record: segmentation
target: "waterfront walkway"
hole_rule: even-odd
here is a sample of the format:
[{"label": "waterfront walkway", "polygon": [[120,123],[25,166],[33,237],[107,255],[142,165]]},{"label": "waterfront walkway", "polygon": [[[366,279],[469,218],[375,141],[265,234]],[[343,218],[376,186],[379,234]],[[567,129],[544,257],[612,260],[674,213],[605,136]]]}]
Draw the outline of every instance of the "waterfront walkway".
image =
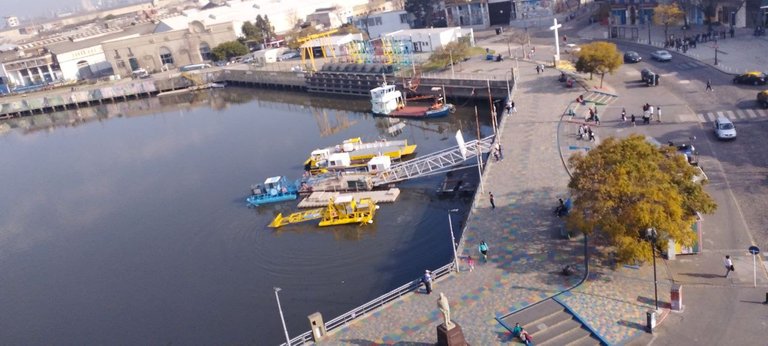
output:
[{"label": "waterfront walkway", "polygon": [[[610,261],[598,255],[592,243],[589,279],[574,290],[567,290],[579,283],[584,274],[584,250],[581,236],[568,241],[560,236],[561,220],[551,215],[559,197],[566,197],[569,177],[562,160],[571,154],[568,143],[576,141],[571,125],[559,122],[563,113],[582,90],[564,88],[557,81],[558,72],[550,69],[543,75],[537,75],[532,64],[521,62],[515,101],[519,112],[505,117],[500,128],[504,160],[490,163],[484,178],[484,193],[478,193],[467,221],[460,249],[461,270],[435,283],[433,295],[425,295],[423,290],[412,293],[331,333],[321,345],[354,344],[362,345],[406,343],[433,344],[437,341],[435,328],[442,322],[436,303],[439,292],[445,293],[451,303],[451,318],[461,325],[468,342],[475,345],[515,343],[510,333],[495,319],[557,294],[560,299],[588,325],[610,344],[625,343],[638,336],[644,336],[645,314],[653,304],[652,272],[648,266],[636,268],[622,267],[611,269]],[[483,263],[476,247],[483,239],[490,245],[489,263]],[[567,278],[558,274],[565,264],[577,265],[578,274]],[[669,302],[669,287],[663,282],[660,287],[660,301]],[[465,259],[469,255],[476,259],[475,271],[469,273]],[[496,209],[491,208],[488,192],[494,194]],[[663,267],[659,269],[659,278],[667,277]],[[466,69],[479,70],[483,68],[469,65]]]}]

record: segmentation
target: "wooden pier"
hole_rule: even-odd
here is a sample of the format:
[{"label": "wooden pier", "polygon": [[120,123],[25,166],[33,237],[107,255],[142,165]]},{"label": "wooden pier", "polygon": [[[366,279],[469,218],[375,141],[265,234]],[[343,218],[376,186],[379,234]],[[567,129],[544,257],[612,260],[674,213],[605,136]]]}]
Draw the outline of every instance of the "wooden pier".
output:
[{"label": "wooden pier", "polygon": [[368,198],[372,199],[376,203],[394,203],[399,196],[400,192],[399,188],[391,188],[387,190],[379,190],[355,192],[314,192],[302,200],[298,205],[299,208],[313,208],[326,206],[331,198],[335,198],[340,195],[352,195],[355,199]]}]

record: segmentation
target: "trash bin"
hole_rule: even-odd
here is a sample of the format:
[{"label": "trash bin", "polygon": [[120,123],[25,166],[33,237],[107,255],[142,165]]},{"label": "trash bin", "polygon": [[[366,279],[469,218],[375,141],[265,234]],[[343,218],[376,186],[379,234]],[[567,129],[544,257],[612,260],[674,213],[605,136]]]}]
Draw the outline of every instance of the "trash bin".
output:
[{"label": "trash bin", "polygon": [[501,28],[497,28],[495,29],[496,35],[500,35],[502,33],[502,29]]},{"label": "trash bin", "polygon": [[647,314],[647,322],[646,329],[647,327],[647,332],[652,334],[653,333],[653,329],[655,329],[656,324],[656,320],[655,311],[648,311]]}]

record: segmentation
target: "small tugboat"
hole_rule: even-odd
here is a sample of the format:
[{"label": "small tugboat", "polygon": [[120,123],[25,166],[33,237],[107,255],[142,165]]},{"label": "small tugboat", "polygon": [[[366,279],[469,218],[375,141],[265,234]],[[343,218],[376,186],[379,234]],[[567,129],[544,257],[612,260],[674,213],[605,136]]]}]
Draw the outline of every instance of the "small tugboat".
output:
[{"label": "small tugboat", "polygon": [[319,227],[356,223],[364,224],[372,223],[376,211],[379,207],[370,198],[363,198],[356,200],[350,195],[340,195],[334,199],[330,199],[326,207],[314,209],[302,212],[293,213],[284,218],[281,213],[277,215],[269,225],[272,228],[278,228],[290,224],[298,223],[313,220],[320,219]]},{"label": "small tugboat", "polygon": [[327,173],[330,170],[341,170],[358,167],[364,167],[371,158],[382,155],[387,156],[394,160],[400,159],[405,156],[411,155],[415,152],[417,145],[409,145],[407,140],[381,140],[373,142],[363,142],[360,137],[344,140],[342,144],[312,151],[309,158],[304,163],[305,170],[313,174]]},{"label": "small tugboat", "polygon": [[438,95],[434,97],[434,103],[430,106],[414,106],[406,105],[401,91],[397,90],[395,85],[389,85],[385,84],[370,91],[371,96],[372,112],[377,115],[392,117],[414,118],[414,119],[443,117],[455,111],[455,107],[451,104],[444,103],[444,95]]},{"label": "small tugboat", "polygon": [[265,204],[291,200],[295,200],[298,196],[298,190],[295,184],[288,183],[286,178],[282,176],[276,176],[266,179],[263,185],[259,184],[251,187],[252,195],[245,199],[249,207],[256,207]]}]

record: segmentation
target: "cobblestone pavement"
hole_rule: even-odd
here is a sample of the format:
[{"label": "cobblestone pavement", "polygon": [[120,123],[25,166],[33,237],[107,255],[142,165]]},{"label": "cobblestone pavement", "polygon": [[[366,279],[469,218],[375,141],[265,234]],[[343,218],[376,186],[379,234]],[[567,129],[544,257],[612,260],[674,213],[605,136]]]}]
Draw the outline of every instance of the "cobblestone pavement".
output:
[{"label": "cobblestone pavement", "polygon": [[[501,140],[504,156],[502,161],[490,163],[484,178],[484,192],[477,195],[473,210],[469,217],[460,249],[462,273],[451,275],[435,283],[433,296],[426,295],[423,291],[412,293],[334,332],[320,344],[433,344],[436,340],[436,326],[442,322],[436,305],[437,293],[444,292],[451,302],[452,318],[461,325],[469,343],[479,345],[514,343],[509,332],[494,319],[555,295],[610,344],[645,343],[650,337],[645,331],[646,313],[654,308],[653,270],[651,265],[613,267],[608,258],[591,243],[590,275],[584,283],[569,291],[565,291],[578,283],[584,272],[582,238],[567,240],[560,238],[561,221],[551,215],[557,199],[566,196],[569,176],[562,161],[582,147],[597,145],[575,138],[579,121],[560,121],[565,110],[572,107],[582,119],[587,107],[570,104],[583,90],[564,89],[557,81],[558,72],[550,69],[543,75],[536,75],[532,63],[520,62],[520,78],[515,100],[519,112],[505,117],[503,122]],[[671,280],[663,261],[659,261],[658,276],[658,294],[662,314],[656,320],[663,321],[669,313]],[[576,264],[581,274],[567,278],[557,274],[565,264]],[[484,239],[490,246],[489,263],[483,263],[476,247]],[[478,261],[474,271],[469,273],[464,258],[470,255]],[[487,192],[494,192],[496,208],[491,208]]]},{"label": "cobblestone pavement", "polygon": [[[581,242],[561,239],[557,235],[561,222],[551,214],[558,197],[564,196],[568,179],[559,156],[556,133],[559,117],[571,96],[559,97],[565,91],[555,90],[558,97],[553,99],[551,82],[556,78],[537,77],[532,67],[522,72],[516,101],[518,112],[506,117],[501,138],[504,160],[497,162],[491,162],[484,179],[484,193],[478,195],[475,207],[468,219],[460,252],[462,259],[470,255],[479,260],[474,271],[469,273],[463,260],[462,272],[435,283],[435,293],[444,292],[451,302],[452,317],[461,325],[469,342],[478,345],[498,344],[510,341],[509,333],[494,318],[542,300],[576,284],[580,275],[566,277],[557,274],[565,264],[579,264],[583,262],[583,248]],[[441,322],[436,303],[437,293],[429,296],[419,292],[411,294],[332,334],[323,344],[351,343],[356,344],[387,343],[434,343],[436,339],[435,327]],[[483,263],[476,247],[484,239],[490,246],[488,263]],[[494,193],[496,208],[491,208],[488,196],[489,191]]]}]

